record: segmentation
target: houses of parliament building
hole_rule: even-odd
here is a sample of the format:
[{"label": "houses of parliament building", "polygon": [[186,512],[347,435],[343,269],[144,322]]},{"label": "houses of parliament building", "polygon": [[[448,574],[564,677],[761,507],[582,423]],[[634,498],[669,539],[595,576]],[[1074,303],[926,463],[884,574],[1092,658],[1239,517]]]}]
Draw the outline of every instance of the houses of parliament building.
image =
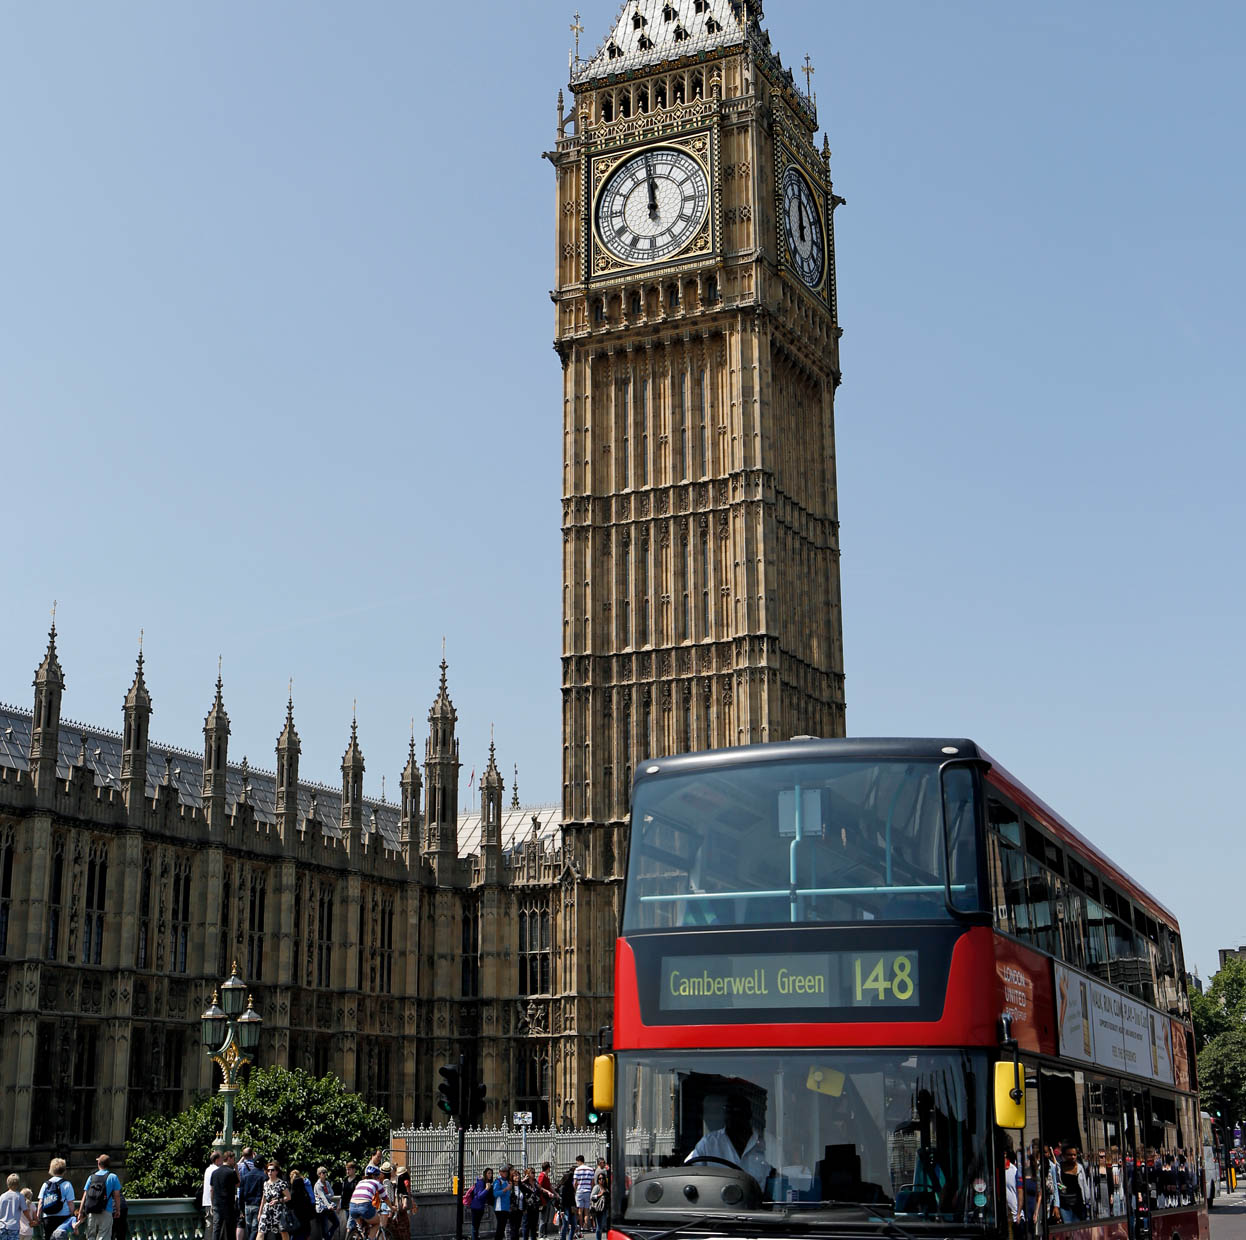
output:
[{"label": "houses of parliament building", "polygon": [[840,372],[829,146],[816,143],[817,110],[770,44],[759,0],[627,0],[596,52],[572,58],[569,99],[559,93],[554,145],[555,346],[562,370],[562,804],[525,807],[506,789],[491,747],[474,810],[461,812],[457,718],[443,659],[421,750],[413,734],[397,802],[364,796],[364,751],[354,722],[333,787],[303,779],[293,701],[275,712],[275,770],[251,770],[230,758],[225,686],[218,675],[199,744],[173,749],[148,740],[153,704],[141,651],[116,729],[68,723],[54,626],[35,674],[30,708],[0,706],[0,1163],[37,1168],[55,1151],[80,1165],[101,1148],[120,1153],[131,1119],[150,1110],[177,1111],[214,1084],[198,1018],[235,961],[264,1020],[257,1061],[333,1074],[404,1124],[432,1120],[438,1066],[463,1052],[488,1087],[487,1124],[530,1109],[537,1123],[581,1123],[599,1030],[610,1023],[614,942],[626,854],[629,789],[637,763],[652,755],[845,731],[833,402]]}]

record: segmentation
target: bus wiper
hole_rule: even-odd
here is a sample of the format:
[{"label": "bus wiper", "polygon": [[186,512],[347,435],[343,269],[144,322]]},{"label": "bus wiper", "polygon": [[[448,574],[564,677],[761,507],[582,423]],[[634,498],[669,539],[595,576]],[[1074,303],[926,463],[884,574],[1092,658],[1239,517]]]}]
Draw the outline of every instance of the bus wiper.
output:
[{"label": "bus wiper", "polygon": [[720,1216],[707,1214],[690,1219],[674,1227],[655,1236],[646,1237],[646,1240],[664,1240],[685,1229],[706,1223]]},{"label": "bus wiper", "polygon": [[860,1209],[870,1220],[881,1224],[901,1240],[917,1240],[913,1234],[895,1222],[894,1218],[890,1218],[870,1208],[867,1203],[856,1201],[822,1201],[808,1203],[812,1208],[823,1207],[853,1209]]}]

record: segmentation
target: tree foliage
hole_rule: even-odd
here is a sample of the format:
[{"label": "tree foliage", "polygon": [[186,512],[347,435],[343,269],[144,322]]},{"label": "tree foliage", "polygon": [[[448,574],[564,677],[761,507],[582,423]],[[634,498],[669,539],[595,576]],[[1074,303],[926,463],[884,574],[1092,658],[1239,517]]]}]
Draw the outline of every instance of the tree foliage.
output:
[{"label": "tree foliage", "polygon": [[[275,1158],[287,1170],[294,1167],[313,1174],[318,1165],[327,1165],[331,1175],[341,1175],[345,1161],[388,1146],[390,1123],[388,1115],[345,1088],[335,1076],[316,1078],[306,1071],[271,1067],[254,1069],[236,1094],[233,1147],[252,1146],[261,1159]],[[201,1098],[187,1110],[172,1116],[154,1114],[136,1118],[126,1143],[127,1193],[136,1197],[188,1196],[199,1192],[213,1143],[224,1124],[224,1102],[219,1094]]]},{"label": "tree foliage", "polygon": [[1213,976],[1205,994],[1201,995],[1195,990],[1190,995],[1196,1042],[1200,1051],[1218,1036],[1246,1022],[1246,961],[1235,957],[1228,957],[1219,971]]},{"label": "tree foliage", "polygon": [[1230,1125],[1246,1117],[1246,1025],[1239,1025],[1215,1036],[1198,1055],[1198,1066],[1201,1098],[1205,1109],[1215,1111],[1214,1096],[1223,1098],[1225,1124]]}]

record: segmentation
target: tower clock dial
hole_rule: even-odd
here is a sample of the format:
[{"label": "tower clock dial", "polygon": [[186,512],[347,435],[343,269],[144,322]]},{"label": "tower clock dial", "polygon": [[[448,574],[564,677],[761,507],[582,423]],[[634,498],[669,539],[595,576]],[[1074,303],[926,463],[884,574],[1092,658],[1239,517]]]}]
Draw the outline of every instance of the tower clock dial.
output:
[{"label": "tower clock dial", "polygon": [[615,257],[629,263],[652,263],[679,252],[692,238],[706,218],[709,198],[708,178],[700,163],[686,152],[671,148],[652,148],[629,157],[611,174],[598,198],[597,227],[602,244]]},{"label": "tower clock dial", "polygon": [[791,264],[801,279],[811,288],[817,288],[821,284],[824,262],[825,247],[821,217],[812,191],[807,180],[795,166],[788,166],[783,177],[783,214],[785,237]]}]

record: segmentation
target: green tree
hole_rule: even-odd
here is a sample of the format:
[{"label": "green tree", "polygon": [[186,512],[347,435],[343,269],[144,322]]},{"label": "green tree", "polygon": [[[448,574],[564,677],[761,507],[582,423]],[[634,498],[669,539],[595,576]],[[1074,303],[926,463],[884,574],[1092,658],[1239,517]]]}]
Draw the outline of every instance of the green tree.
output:
[{"label": "green tree", "polygon": [[1198,1055],[1198,1067],[1200,1091],[1204,1109],[1214,1112],[1215,1106],[1209,1105],[1214,1096],[1219,1095],[1224,1101],[1225,1110],[1223,1119],[1227,1127],[1246,1117],[1246,1025],[1239,1024],[1213,1037]]},{"label": "green tree", "polygon": [[[236,1097],[233,1147],[253,1146],[260,1158],[275,1158],[285,1169],[296,1167],[313,1175],[318,1164],[328,1166],[332,1175],[341,1175],[345,1161],[388,1146],[390,1122],[387,1114],[346,1089],[336,1077],[315,1078],[306,1071],[269,1067],[252,1070]],[[201,1098],[187,1110],[172,1116],[154,1114],[136,1118],[126,1143],[127,1192],[136,1197],[189,1196],[199,1191],[213,1142],[224,1123],[224,1106],[219,1094]]]},{"label": "green tree", "polygon": [[1246,960],[1230,957],[1213,977],[1204,996],[1193,990],[1190,995],[1196,1042],[1200,1051],[1220,1035],[1246,1022]]}]

